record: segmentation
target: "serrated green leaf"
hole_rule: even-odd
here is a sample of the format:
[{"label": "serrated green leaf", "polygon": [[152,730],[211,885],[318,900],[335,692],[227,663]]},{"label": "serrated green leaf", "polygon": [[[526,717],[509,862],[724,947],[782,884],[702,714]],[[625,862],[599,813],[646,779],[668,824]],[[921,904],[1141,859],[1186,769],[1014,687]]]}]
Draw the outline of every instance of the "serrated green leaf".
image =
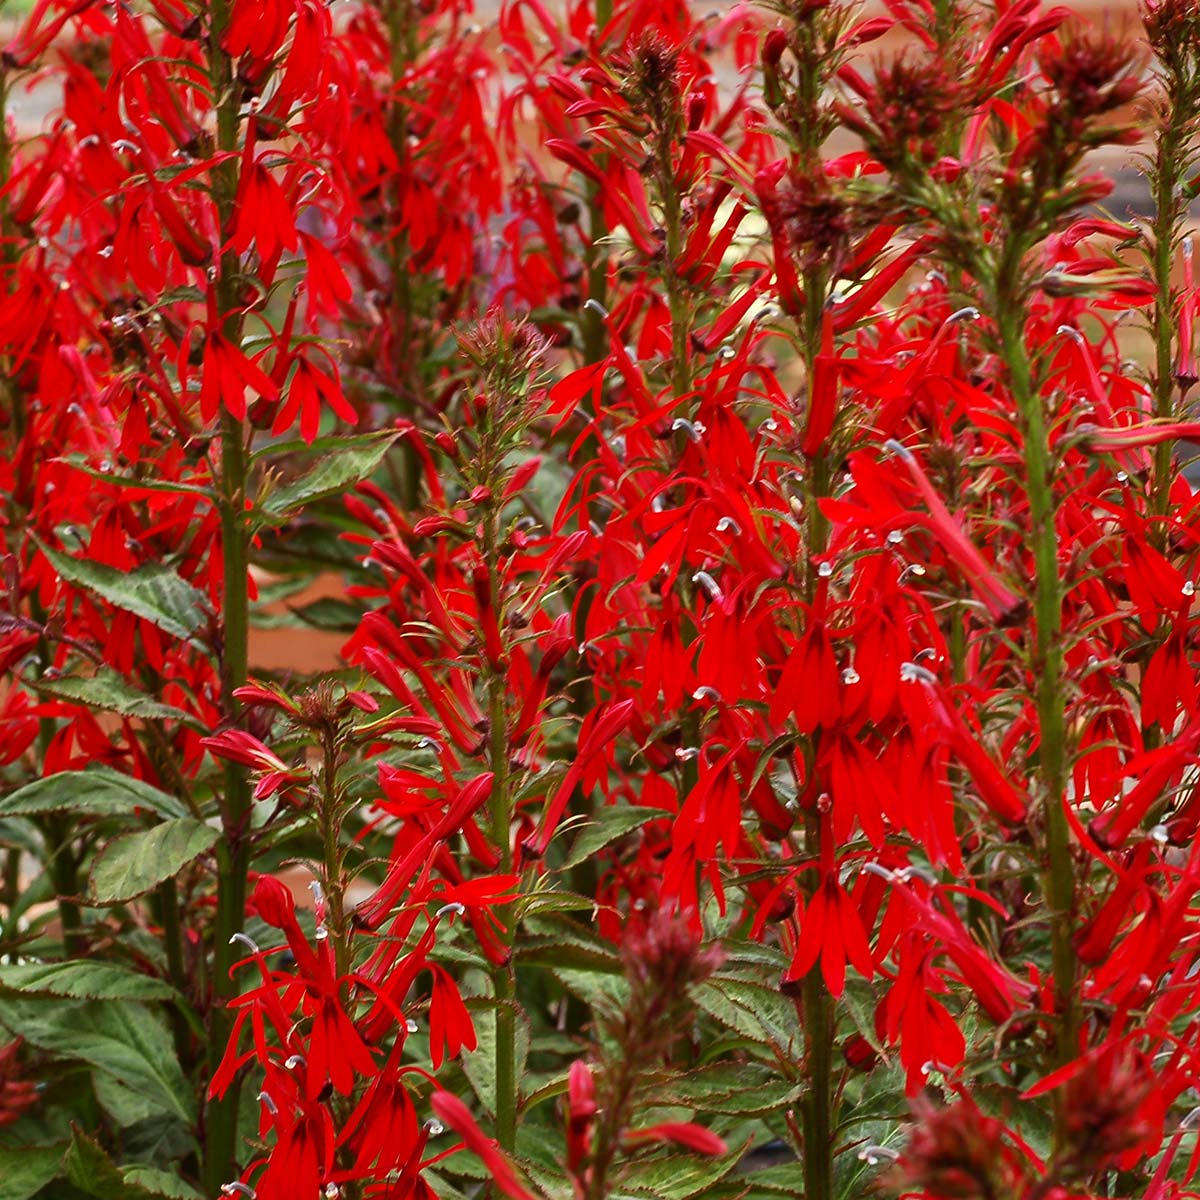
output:
[{"label": "serrated green leaf", "polygon": [[132,490],[194,495],[209,499],[213,499],[213,492],[209,489],[199,485],[180,482],[118,474],[91,466],[83,455],[76,454],[60,457],[54,461],[64,463],[93,478],[99,479],[108,484],[126,487]]},{"label": "serrated green leaf", "polygon": [[[91,1076],[94,1094],[98,1103],[111,1120],[123,1131],[131,1127],[143,1126],[154,1121],[161,1113],[161,1106],[155,1101],[147,1098],[137,1091],[117,1081],[113,1076],[101,1071],[94,1071]],[[176,1122],[173,1127],[177,1130],[181,1127]]]},{"label": "serrated green leaf", "polygon": [[61,1174],[65,1145],[45,1147],[0,1147],[0,1200],[28,1200]]},{"label": "serrated green leaf", "polygon": [[289,607],[289,611],[306,626],[332,632],[353,632],[361,622],[364,609],[359,605],[327,596],[301,606]]},{"label": "serrated green leaf", "polygon": [[655,1093],[656,1103],[681,1106],[708,1113],[735,1116],[758,1116],[782,1109],[795,1102],[802,1090],[800,1086],[781,1078],[777,1069],[762,1063],[714,1063],[692,1071],[674,1080]]},{"label": "serrated green leaf", "polygon": [[171,1173],[151,1166],[136,1165],[121,1168],[121,1173],[126,1184],[140,1187],[156,1196],[164,1197],[168,1200],[203,1200],[202,1194],[185,1181]]},{"label": "serrated green leaf", "polygon": [[0,820],[0,846],[15,848],[35,856],[40,856],[42,849],[41,837],[36,825],[24,818],[13,817]]},{"label": "serrated green leaf", "polygon": [[143,1004],[130,1001],[81,1001],[50,999],[7,1000],[0,1007],[0,1023],[35,1047],[59,1059],[79,1060],[109,1074],[156,1105],[160,1110],[190,1124],[195,1118],[195,1096],[183,1075],[168,1028],[160,1013]]},{"label": "serrated green leaf", "polygon": [[79,771],[60,772],[27,785],[0,800],[0,816],[37,816],[59,812],[82,816],[116,816],[133,815],[139,810],[148,810],[166,818],[183,817],[187,812],[186,807],[176,798],[144,782],[102,765]]},{"label": "serrated green leaf", "polygon": [[461,1066],[482,1106],[491,1115],[495,1115],[496,1086],[495,1065],[496,1043],[496,1010],[502,1005],[512,1013],[515,1021],[515,1050],[516,1076],[519,1081],[524,1074],[530,1041],[530,1027],[528,1018],[520,1006],[486,997],[472,997],[465,1000],[474,1025],[477,1044],[475,1051],[463,1051],[460,1058]]},{"label": "serrated green leaf", "polygon": [[519,962],[547,967],[562,967],[603,972],[610,974],[623,974],[624,969],[619,955],[610,944],[589,933],[584,926],[565,918],[543,917],[530,917],[526,934],[518,943],[514,956]]},{"label": "serrated green leaf", "polygon": [[723,1157],[715,1158],[674,1154],[642,1163],[636,1163],[622,1170],[618,1185],[619,1191],[628,1195],[654,1197],[660,1200],[690,1200],[694,1197],[707,1197],[714,1186],[733,1171],[740,1157],[740,1151]]},{"label": "serrated green leaf", "polygon": [[172,877],[215,844],[219,837],[219,830],[192,818],[180,818],[162,823],[149,830],[123,835],[106,844],[94,860],[89,877],[88,893],[92,901],[101,904],[121,903],[145,894],[164,880]]},{"label": "serrated green leaf", "polygon": [[527,1113],[545,1101],[566,1093],[569,1085],[569,1076],[565,1072],[530,1092],[525,1096],[522,1107],[522,1112]]},{"label": "serrated green leaf", "polygon": [[751,1189],[751,1196],[780,1196],[795,1197],[804,1193],[805,1183],[803,1164],[799,1161],[772,1166],[761,1170],[748,1173],[744,1178]]},{"label": "serrated green leaf", "polygon": [[850,978],[847,982],[842,998],[842,1006],[850,1017],[857,1031],[874,1050],[886,1058],[886,1051],[879,1039],[872,1013],[873,998],[870,985],[864,980]]},{"label": "serrated green leaf", "polygon": [[95,594],[116,607],[148,621],[171,636],[184,641],[189,641],[204,622],[206,603],[205,595],[165,564],[148,564],[127,572],[101,563],[71,557],[40,544],[40,549],[60,577],[75,586]]},{"label": "serrated green leaf", "polygon": [[787,1000],[776,990],[744,980],[716,977],[693,988],[692,995],[698,1007],[731,1029],[758,1043],[786,1048],[799,1039],[799,1032],[796,1014]]},{"label": "serrated green leaf", "polygon": [[562,869],[569,869],[585,861],[615,841],[652,820],[671,816],[666,810],[620,805],[612,805],[599,808],[582,829],[575,841]]},{"label": "serrated green leaf", "polygon": [[148,1200],[159,1194],[139,1185],[127,1181],[99,1144],[76,1127],[62,1162],[68,1180],[88,1195],[99,1200]]},{"label": "serrated green leaf", "polygon": [[161,980],[103,961],[74,960],[54,963],[25,963],[0,965],[0,989],[79,999],[116,999],[148,1001],[171,998],[175,994],[170,985]]},{"label": "serrated green leaf", "polygon": [[37,690],[56,698],[98,709],[145,720],[155,719],[176,721],[197,728],[204,728],[197,718],[183,710],[156,700],[129,683],[116,671],[104,666],[92,677],[62,677],[51,680],[43,679],[36,681]]},{"label": "serrated green leaf", "polygon": [[330,454],[318,460],[312,468],[292,481],[271,491],[262,505],[262,512],[269,519],[282,519],[311,502],[329,496],[343,493],[373,474],[399,436],[395,431],[378,434],[352,436],[339,440]]},{"label": "serrated green leaf", "polygon": [[522,896],[517,903],[517,919],[521,920],[533,916],[576,911],[592,911],[597,905],[593,898],[577,893],[561,890],[545,889]]}]

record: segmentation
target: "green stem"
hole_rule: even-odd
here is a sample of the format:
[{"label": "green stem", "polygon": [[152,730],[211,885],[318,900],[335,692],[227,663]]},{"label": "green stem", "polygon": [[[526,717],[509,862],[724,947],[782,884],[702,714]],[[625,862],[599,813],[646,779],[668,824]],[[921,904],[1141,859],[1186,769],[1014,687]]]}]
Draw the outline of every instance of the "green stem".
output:
[{"label": "green stem", "polygon": [[[223,578],[221,689],[225,720],[236,721],[241,706],[233,692],[246,682],[248,661],[249,603],[248,572],[249,533],[245,515],[247,472],[245,433],[242,422],[226,412],[221,427],[220,517]],[[227,1003],[238,991],[230,972],[236,956],[230,940],[244,922],[250,855],[251,790],[245,768],[232,762],[226,765],[222,815],[224,838],[218,852],[217,909],[215,920],[212,1006],[209,1016],[208,1063],[211,1074],[225,1052],[232,1028],[232,1013]],[[237,150],[240,97],[231,62],[221,46],[229,16],[227,0],[213,0],[210,11],[210,80],[215,101],[218,150],[229,153]],[[211,1195],[237,1173],[238,1088],[231,1087],[223,1098],[211,1100],[204,1119],[205,1181]],[[241,335],[241,320],[237,311],[239,259],[232,249],[221,257],[215,288],[224,334],[237,344]],[[213,191],[223,236],[230,227],[238,185],[236,158],[230,157],[213,169]]]},{"label": "green stem", "polygon": [[[514,864],[511,828],[512,806],[507,721],[507,685],[503,670],[485,659],[489,731],[489,762],[493,775],[490,809],[493,840],[500,853],[499,873],[512,873]],[[510,958],[508,963],[494,967],[492,973],[496,1007],[496,1053],[495,1062],[496,1136],[501,1149],[511,1152],[515,1145],[517,1117],[520,1099],[516,1067],[515,975]],[[501,511],[494,501],[488,508],[483,524],[483,554],[489,577],[489,590],[497,622],[503,630],[499,549]],[[512,905],[506,905],[497,913],[510,944],[515,937],[515,914]],[[484,452],[485,473],[493,458],[487,446]]]},{"label": "green stem", "polygon": [[[1034,387],[1024,336],[1020,299],[1011,290],[998,290],[995,312],[1002,356],[1008,369],[1013,398],[1022,426],[1034,569],[1035,636],[1032,663],[1038,719],[1039,744],[1037,770],[1043,808],[1045,840],[1042,880],[1043,897],[1050,913],[1051,945],[1058,1027],[1054,1050],[1055,1067],[1062,1066],[1077,1057],[1080,1016],[1076,991],[1077,964],[1071,936],[1076,884],[1065,803],[1065,688],[1062,637],[1062,584],[1059,569],[1052,459],[1041,397]],[[1062,1103],[1056,1100],[1056,1137],[1061,1146],[1064,1134]]]},{"label": "green stem", "polygon": [[78,957],[86,954],[86,941],[83,935],[82,909],[75,898],[81,893],[78,872],[78,861],[72,845],[70,820],[61,816],[46,817],[43,829],[48,855],[48,867],[56,895],[64,949],[66,957]]},{"label": "green stem", "polygon": [[322,795],[318,818],[323,851],[323,884],[326,902],[326,921],[333,946],[338,976],[347,975],[352,961],[345,902],[344,859],[340,836],[342,810],[337,785],[338,749],[336,730],[328,727],[323,733]]},{"label": "green stem", "polygon": [[[168,976],[172,985],[185,998],[190,990],[184,961],[182,929],[180,920],[178,891],[173,877],[159,885],[156,895],[159,920],[163,930],[163,938],[167,959]],[[170,1015],[174,1042],[178,1059],[185,1067],[192,1062],[191,1039],[187,1021],[178,1006],[173,1006]]]},{"label": "green stem", "polygon": [[[1157,140],[1153,182],[1155,212],[1152,224],[1152,271],[1157,290],[1151,321],[1155,348],[1155,367],[1153,385],[1155,416],[1170,421],[1175,413],[1174,343],[1177,315],[1171,277],[1174,251],[1184,210],[1180,197],[1182,180],[1181,160],[1183,137],[1175,108],[1173,104]],[[1173,442],[1165,441],[1154,449],[1152,478],[1149,487],[1151,515],[1164,518],[1170,506],[1170,489],[1173,478]],[[1160,520],[1151,525],[1151,536],[1161,548],[1166,542],[1166,524]]]},{"label": "green stem", "polygon": [[672,327],[672,378],[676,397],[686,395],[692,388],[690,345],[692,314],[686,285],[677,272],[677,263],[682,250],[682,207],[676,184],[672,150],[674,142],[674,131],[662,130],[659,135],[657,150],[659,197],[663,207],[666,235],[665,248],[666,260],[664,276]]}]

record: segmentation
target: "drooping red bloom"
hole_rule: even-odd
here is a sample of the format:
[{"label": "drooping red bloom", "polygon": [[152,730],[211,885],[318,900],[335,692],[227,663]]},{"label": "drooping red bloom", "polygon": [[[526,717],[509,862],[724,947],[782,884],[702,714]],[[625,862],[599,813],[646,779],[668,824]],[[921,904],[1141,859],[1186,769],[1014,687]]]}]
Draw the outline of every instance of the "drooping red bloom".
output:
[{"label": "drooping red bloom", "polygon": [[510,1163],[500,1150],[494,1140],[484,1135],[468,1109],[458,1097],[443,1091],[435,1091],[430,1101],[431,1106],[439,1118],[462,1137],[464,1145],[481,1159],[498,1190],[513,1200],[533,1200],[532,1195],[520,1184]]}]

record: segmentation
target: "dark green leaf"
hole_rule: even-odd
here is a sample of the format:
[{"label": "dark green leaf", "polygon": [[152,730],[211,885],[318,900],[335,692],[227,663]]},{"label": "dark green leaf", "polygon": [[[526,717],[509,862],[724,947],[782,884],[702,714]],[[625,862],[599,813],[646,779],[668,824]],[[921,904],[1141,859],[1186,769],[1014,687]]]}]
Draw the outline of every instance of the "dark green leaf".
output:
[{"label": "dark green leaf", "polygon": [[[461,1065],[483,1108],[491,1115],[495,1114],[495,1086],[496,1022],[497,1010],[503,1002],[483,997],[470,997],[466,1001],[475,1029],[477,1048],[473,1051],[464,1051],[461,1056]],[[516,1076],[519,1081],[524,1074],[530,1041],[529,1021],[522,1008],[512,1003],[504,1003],[504,1007],[514,1015],[515,1035]]]},{"label": "dark green leaf", "polygon": [[0,1200],[29,1200],[45,1186],[60,1175],[63,1162],[64,1146],[53,1147],[0,1147]]},{"label": "dark green leaf", "polygon": [[619,805],[599,807],[578,835],[567,858],[563,864],[563,869],[568,869],[585,861],[621,837],[650,821],[672,815],[665,810]]},{"label": "dark green leaf", "polygon": [[375,472],[398,437],[398,432],[385,433],[353,436],[338,440],[331,453],[321,459],[309,470],[295,479],[270,491],[262,505],[262,511],[268,519],[280,520],[311,502],[328,496],[342,494]]},{"label": "dark green leaf", "polygon": [[148,1000],[168,999],[174,995],[173,989],[164,981],[103,961],[74,960],[57,963],[25,963],[0,965],[0,989],[81,999],[103,999]]},{"label": "dark green leaf", "polygon": [[751,1186],[751,1196],[781,1196],[792,1197],[803,1195],[805,1184],[803,1164],[798,1162],[781,1164],[750,1173],[745,1176],[745,1182]]},{"label": "dark green leaf", "polygon": [[67,1178],[89,1196],[102,1200],[146,1200],[160,1195],[135,1183],[127,1181],[99,1144],[76,1127],[63,1160]]},{"label": "dark green leaf", "polygon": [[335,632],[353,632],[361,622],[364,610],[360,605],[330,597],[325,597],[304,605],[290,608],[291,612],[304,624],[314,628]]},{"label": "dark green leaf", "polygon": [[95,594],[114,606],[146,620],[171,636],[185,641],[190,639],[204,622],[206,604],[205,595],[165,564],[148,564],[127,573],[102,563],[73,558],[41,544],[41,550],[60,577],[75,586]]},{"label": "dark green leaf", "polygon": [[93,862],[88,885],[89,896],[95,903],[106,904],[125,902],[144,894],[166,879],[173,877],[185,866],[210,849],[219,839],[219,830],[189,817],[164,822],[147,831],[126,834],[107,843]]},{"label": "dark green leaf", "polygon": [[757,1063],[718,1063],[694,1070],[674,1080],[655,1094],[656,1102],[666,1105],[679,1105],[703,1112],[735,1116],[757,1116],[782,1109],[795,1102],[801,1090],[799,1086],[781,1078],[777,1068]]},{"label": "dark green leaf", "polygon": [[201,1193],[171,1172],[145,1165],[136,1165],[121,1168],[121,1173],[127,1185],[138,1186],[149,1193],[171,1200],[202,1200]]},{"label": "dark green leaf", "polygon": [[110,1075],[160,1108],[189,1124],[195,1117],[195,1099],[179,1065],[171,1035],[161,1015],[145,1005],[126,1001],[7,1000],[0,1007],[0,1023],[34,1046],[58,1058],[80,1060]]},{"label": "dark green leaf", "polygon": [[576,911],[592,911],[597,904],[593,898],[576,893],[562,890],[545,889],[523,896],[517,903],[517,920],[533,916]]},{"label": "dark green leaf", "polygon": [[717,977],[694,987],[692,994],[698,1006],[723,1024],[753,1041],[786,1049],[799,1040],[799,1028],[795,1010],[778,990],[747,981]]},{"label": "dark green leaf", "polygon": [[211,500],[213,494],[211,490],[198,485],[175,481],[118,474],[92,467],[82,455],[68,455],[58,459],[85,474],[110,484],[148,491],[195,495]]},{"label": "dark green leaf", "polygon": [[713,1187],[733,1171],[740,1157],[740,1151],[719,1158],[675,1154],[630,1166],[622,1171],[617,1190],[624,1195],[654,1197],[658,1200],[687,1200],[709,1196]]},{"label": "dark green leaf", "polygon": [[148,810],[167,818],[184,816],[188,810],[178,799],[144,782],[102,765],[79,771],[60,772],[27,785],[0,800],[0,816],[36,816],[59,812],[82,816],[118,816],[133,815],[139,810]]},{"label": "dark green leaf", "polygon": [[120,674],[108,667],[103,667],[93,677],[65,677],[37,680],[36,689],[53,697],[126,716],[145,720],[156,719],[175,721],[190,725],[194,728],[204,728],[197,718],[177,707],[161,702],[127,682]]}]

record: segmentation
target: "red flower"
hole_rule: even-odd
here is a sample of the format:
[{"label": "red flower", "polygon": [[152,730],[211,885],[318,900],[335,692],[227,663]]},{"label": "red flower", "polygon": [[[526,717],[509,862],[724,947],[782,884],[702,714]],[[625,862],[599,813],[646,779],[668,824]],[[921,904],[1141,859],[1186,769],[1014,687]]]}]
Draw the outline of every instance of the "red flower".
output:
[{"label": "red flower", "polygon": [[512,1200],[535,1200],[532,1196],[518,1181],[511,1165],[493,1139],[486,1137],[463,1102],[452,1094],[437,1090],[430,1099],[431,1106],[442,1122],[460,1134],[466,1147],[479,1157],[489,1171],[497,1189]]},{"label": "red flower", "polygon": [[727,1153],[728,1147],[724,1140],[709,1130],[694,1123],[667,1122],[648,1127],[626,1131],[623,1135],[623,1141],[628,1145],[636,1145],[643,1142],[661,1142],[677,1144],[701,1154],[717,1156]]}]

